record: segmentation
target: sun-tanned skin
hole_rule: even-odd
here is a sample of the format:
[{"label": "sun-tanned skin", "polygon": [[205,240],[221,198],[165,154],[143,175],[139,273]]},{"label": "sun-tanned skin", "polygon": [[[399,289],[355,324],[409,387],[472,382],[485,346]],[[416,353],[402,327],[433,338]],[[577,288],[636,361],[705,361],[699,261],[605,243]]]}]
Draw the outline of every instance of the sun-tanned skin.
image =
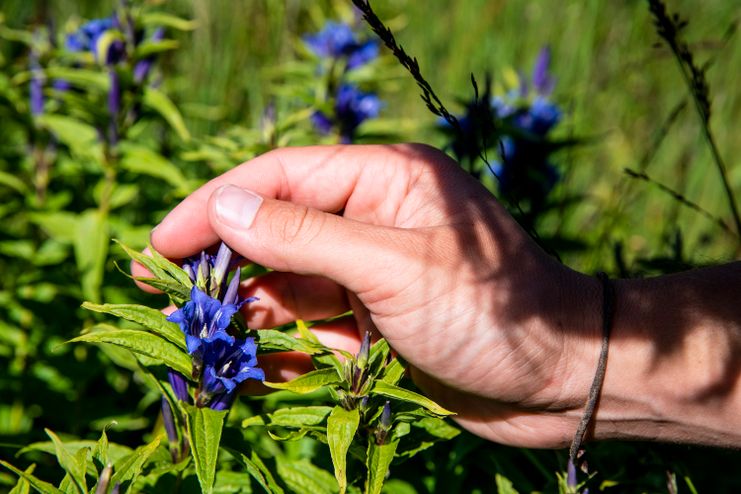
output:
[{"label": "sun-tanned skin", "polygon": [[[423,145],[287,147],[256,158],[209,182],[180,203],[152,233],[152,246],[170,258],[184,258],[222,240],[246,258],[276,271],[245,283],[244,293],[261,297],[249,307],[249,325],[267,327],[302,319],[323,319],[353,309],[353,315],[315,329],[326,345],[357,350],[360,332],[370,330],[380,334],[412,365],[415,382],[434,399],[457,413],[456,421],[473,433],[498,442],[531,447],[559,447],[569,444],[579,421],[598,358],[601,321],[600,282],[566,267],[546,255],[522,230],[490,194],[443,153]],[[616,311],[606,375],[593,432],[595,438],[639,438],[730,446],[741,446],[741,389],[738,384],[741,360],[741,262],[729,265],[647,280],[616,281]],[[272,379],[288,378],[305,367],[299,356],[282,355],[261,361]]]}]

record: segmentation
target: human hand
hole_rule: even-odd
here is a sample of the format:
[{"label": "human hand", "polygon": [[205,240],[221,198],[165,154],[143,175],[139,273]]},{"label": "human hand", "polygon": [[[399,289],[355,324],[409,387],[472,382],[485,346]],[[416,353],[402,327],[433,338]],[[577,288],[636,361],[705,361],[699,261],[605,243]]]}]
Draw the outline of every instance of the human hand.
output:
[{"label": "human hand", "polygon": [[[578,421],[597,360],[596,337],[600,319],[582,314],[599,314],[599,289],[594,280],[563,267],[540,250],[489,193],[442,152],[420,145],[342,146],[280,149],[260,156],[209,182],[180,203],[152,233],[152,245],[167,258],[185,258],[222,240],[246,258],[276,271],[244,283],[245,294],[260,297],[247,312],[249,327],[269,327],[301,319],[324,319],[353,309],[353,318],[341,319],[319,329],[326,343],[346,347],[359,346],[359,334],[369,330],[382,335],[412,366],[412,377],[429,396],[457,413],[456,420],[473,433],[498,442],[534,447],[554,447],[568,444]],[[272,359],[266,370],[279,374],[296,361]]]}]

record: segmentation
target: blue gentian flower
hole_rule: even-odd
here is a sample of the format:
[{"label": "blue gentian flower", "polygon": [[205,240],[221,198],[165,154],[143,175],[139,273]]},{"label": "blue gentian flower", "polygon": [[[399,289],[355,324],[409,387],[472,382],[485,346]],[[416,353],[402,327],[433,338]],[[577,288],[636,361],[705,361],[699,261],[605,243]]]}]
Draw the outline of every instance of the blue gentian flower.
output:
[{"label": "blue gentian flower", "polygon": [[364,92],[355,86],[347,84],[341,86],[336,94],[334,108],[335,116],[331,118],[321,112],[315,112],[312,118],[312,122],[319,133],[328,134],[334,126],[338,127],[341,142],[346,143],[352,142],[357,127],[363,122],[368,119],[377,117],[383,104],[375,93]]},{"label": "blue gentian flower", "polygon": [[362,43],[358,41],[351,27],[347,24],[329,21],[321,31],[313,35],[304,36],[304,41],[312,52],[319,57],[335,59],[346,58],[346,69],[350,70],[364,65],[377,58],[379,51],[378,41],[370,40]]},{"label": "blue gentian flower", "polygon": [[473,162],[480,156],[485,148],[496,145],[498,159],[490,161],[490,166],[484,169],[496,175],[499,191],[505,196],[518,202],[525,200],[531,213],[537,212],[545,203],[546,197],[560,178],[558,171],[548,159],[551,150],[547,142],[548,134],[562,119],[562,110],[549,99],[556,81],[549,72],[550,50],[546,47],[539,52],[530,80],[520,73],[517,87],[503,95],[482,98],[467,104],[466,113],[458,118],[461,132],[456,134],[449,146],[458,160],[462,162]]},{"label": "blue gentian flower", "polygon": [[212,297],[225,300],[222,298],[231,287],[232,293],[226,303],[236,303],[236,290],[238,286],[239,270],[231,280],[235,287],[227,286],[227,273],[234,268],[240,260],[239,256],[235,256],[229,247],[222,242],[216,255],[211,255],[204,251],[200,255],[189,258],[184,261],[183,268],[195,285]]},{"label": "blue gentian flower", "polygon": [[257,367],[256,346],[253,338],[237,339],[224,332],[219,332],[213,338],[209,338],[204,347],[203,357],[204,367],[201,384],[197,392],[197,406],[208,406],[213,409],[222,410],[230,407],[236,394],[238,385],[249,379],[253,379],[261,381],[265,379],[264,371]]},{"label": "blue gentian flower", "polygon": [[[236,387],[247,379],[264,380],[264,372],[257,367],[256,346],[253,338],[238,339],[230,333],[232,318],[244,304],[254,301],[255,297],[243,299],[239,297],[240,268],[236,269],[231,281],[227,283],[228,273],[238,259],[223,242],[215,256],[204,252],[199,256],[185,260],[183,267],[194,285],[191,289],[190,298],[184,305],[170,315],[167,320],[178,324],[185,336],[187,352],[192,356],[193,369],[191,377],[199,383],[195,393],[197,406],[222,410],[230,407],[236,395]],[[190,399],[185,388],[183,397],[181,382],[172,379],[181,375],[171,372],[171,384],[179,400]]]},{"label": "blue gentian flower", "polygon": [[202,360],[204,340],[215,337],[218,333],[225,333],[231,322],[232,316],[238,312],[240,305],[232,303],[223,303],[202,292],[198,287],[194,286],[191,290],[190,300],[182,307],[167,317],[168,321],[177,323],[185,335],[188,353],[192,355],[195,363]]}]

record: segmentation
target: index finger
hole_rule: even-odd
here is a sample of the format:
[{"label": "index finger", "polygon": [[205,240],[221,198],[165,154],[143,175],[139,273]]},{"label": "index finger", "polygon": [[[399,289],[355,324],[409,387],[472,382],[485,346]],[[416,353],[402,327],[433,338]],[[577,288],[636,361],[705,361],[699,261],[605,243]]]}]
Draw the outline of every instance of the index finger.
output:
[{"label": "index finger", "polygon": [[231,184],[251,190],[265,197],[289,201],[327,212],[339,212],[346,208],[348,201],[357,191],[367,196],[360,199],[361,203],[380,203],[387,198],[388,189],[383,187],[367,187],[360,191],[356,186],[361,174],[368,174],[377,179],[383,179],[382,170],[397,170],[410,161],[410,156],[419,154],[419,147],[414,145],[373,145],[369,146],[349,145],[285,148],[275,150],[255,158],[212,180],[190,195],[171,211],[152,233],[151,240],[153,246],[163,255],[170,258],[185,258],[216,243],[218,239],[209,223],[207,207],[209,198],[213,192],[223,185]]}]

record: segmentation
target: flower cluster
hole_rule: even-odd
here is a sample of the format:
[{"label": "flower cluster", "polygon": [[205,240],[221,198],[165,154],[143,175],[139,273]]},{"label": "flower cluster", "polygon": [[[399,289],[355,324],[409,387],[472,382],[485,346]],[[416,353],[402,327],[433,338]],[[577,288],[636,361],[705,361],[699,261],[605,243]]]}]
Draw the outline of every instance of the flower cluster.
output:
[{"label": "flower cluster", "polygon": [[[264,380],[264,371],[257,367],[256,346],[253,338],[240,338],[233,335],[232,318],[244,304],[254,301],[253,297],[243,299],[237,294],[241,270],[237,268],[229,283],[227,279],[230,269],[235,263],[230,249],[223,243],[215,256],[204,253],[200,256],[186,261],[184,267],[194,284],[188,301],[168,317],[169,321],[177,323],[185,335],[187,350],[192,357],[193,367],[192,377],[198,384],[195,394],[196,406],[222,410],[228,409],[233,402],[239,385],[248,379]],[[171,385],[178,398],[184,401],[190,400],[184,378],[173,372],[170,376]]]},{"label": "flower cluster", "polygon": [[[116,67],[134,62],[132,72],[134,84],[141,85],[146,81],[152,69],[155,59],[153,54],[135,61],[133,54],[136,48],[144,39],[144,32],[134,26],[134,21],[125,9],[109,17],[91,20],[83,24],[76,30],[66,35],[64,47],[67,52],[77,55],[77,63],[88,63],[93,60],[107,69],[110,82],[107,105],[110,120],[107,135],[110,144],[116,144],[119,137],[118,119],[122,112],[122,79]],[[158,28],[151,34],[150,41],[161,41],[164,36],[164,28]],[[58,90],[66,90],[70,88],[66,80],[56,80],[53,86]]]},{"label": "flower cluster", "polygon": [[489,146],[497,144],[498,159],[491,162],[491,171],[496,175],[500,192],[506,197],[516,201],[527,201],[532,212],[539,210],[543,205],[545,198],[559,179],[559,173],[548,159],[552,149],[547,140],[548,135],[561,119],[562,111],[549,99],[556,82],[549,72],[550,52],[546,46],[539,54],[529,81],[520,75],[517,87],[502,96],[489,97],[488,90],[484,98],[476,100],[467,105],[466,114],[459,118],[461,132],[449,146],[459,161],[474,160]]},{"label": "flower cluster", "polygon": [[339,65],[342,70],[338,81],[332,80],[333,73],[330,73],[330,84],[333,101],[331,112],[317,111],[312,115],[311,120],[316,130],[323,135],[329,135],[336,129],[341,143],[352,143],[357,128],[364,121],[378,116],[382,106],[382,102],[375,93],[362,91],[357,85],[344,80],[347,72],[361,67],[376,59],[379,53],[379,46],[377,40],[369,40],[361,42],[347,23],[327,22],[324,28],[318,33],[304,37],[304,41],[311,52],[324,61],[328,61],[333,70]]}]

